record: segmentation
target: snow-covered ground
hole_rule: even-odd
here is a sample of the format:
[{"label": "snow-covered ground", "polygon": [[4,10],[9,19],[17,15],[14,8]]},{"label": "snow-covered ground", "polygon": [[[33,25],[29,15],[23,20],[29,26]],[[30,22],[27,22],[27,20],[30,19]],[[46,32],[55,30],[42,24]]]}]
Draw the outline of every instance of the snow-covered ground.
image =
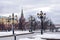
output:
[{"label": "snow-covered ground", "polygon": [[[10,32],[0,32],[0,36],[12,35],[12,31],[8,31]],[[13,33],[18,34],[30,33],[29,31],[16,31]]]},{"label": "snow-covered ground", "polygon": [[44,40],[46,39],[41,39],[41,35],[36,35],[34,36],[25,38],[21,38],[18,40]]},{"label": "snow-covered ground", "polygon": [[60,39],[60,32],[55,32],[53,33],[45,33],[40,37],[43,38],[54,39]]},{"label": "snow-covered ground", "polygon": [[18,39],[21,40],[44,40],[46,39],[37,38],[33,39],[25,38],[23,39]]},{"label": "snow-covered ground", "polygon": [[47,33],[42,34],[44,35],[38,34],[37,35],[27,38],[22,38],[18,40],[47,40],[45,39],[41,39],[43,38],[54,39],[60,39],[60,32],[56,32],[52,33],[54,32],[51,32]]},{"label": "snow-covered ground", "polygon": [[[40,32],[35,32],[34,34],[22,35],[16,36],[16,39],[19,40],[47,40],[45,39],[41,39],[44,38],[51,38],[49,39],[53,38],[56,39],[60,39],[60,32],[46,32],[42,35],[41,36]],[[11,35],[12,35],[12,31],[8,32],[0,32],[0,36]],[[15,34],[19,34],[30,33],[29,31],[15,31]],[[0,40],[5,40],[3,39],[8,40],[14,40],[14,36],[10,36],[12,37],[0,38]]]}]

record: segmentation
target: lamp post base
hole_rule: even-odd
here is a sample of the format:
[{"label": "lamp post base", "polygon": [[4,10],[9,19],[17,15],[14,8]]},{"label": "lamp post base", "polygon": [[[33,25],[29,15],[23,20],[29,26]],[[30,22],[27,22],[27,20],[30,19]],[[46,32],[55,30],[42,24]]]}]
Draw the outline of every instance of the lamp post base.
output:
[{"label": "lamp post base", "polygon": [[41,28],[41,36],[43,34],[43,30]]}]

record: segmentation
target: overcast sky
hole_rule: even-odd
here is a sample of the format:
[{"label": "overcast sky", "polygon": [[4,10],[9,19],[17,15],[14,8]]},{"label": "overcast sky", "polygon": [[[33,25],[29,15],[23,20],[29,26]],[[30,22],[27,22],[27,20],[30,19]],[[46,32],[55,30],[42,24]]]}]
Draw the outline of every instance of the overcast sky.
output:
[{"label": "overcast sky", "polygon": [[45,14],[45,11],[47,16],[50,20],[51,18],[54,24],[55,23],[59,24],[60,22],[60,1],[58,0],[0,0],[0,15],[3,16],[8,16],[12,14],[13,13],[17,14],[20,18],[21,9],[23,8],[24,12],[24,16],[27,18],[29,15],[33,15],[37,17],[37,15],[35,15],[41,11],[42,10]]}]

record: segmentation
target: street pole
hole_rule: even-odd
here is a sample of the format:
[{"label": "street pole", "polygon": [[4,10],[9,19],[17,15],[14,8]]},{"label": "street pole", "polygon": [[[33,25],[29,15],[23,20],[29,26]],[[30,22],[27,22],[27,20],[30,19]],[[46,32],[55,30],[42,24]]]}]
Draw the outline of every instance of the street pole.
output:
[{"label": "street pole", "polygon": [[43,34],[43,16],[39,17],[41,18],[41,34]]},{"label": "street pole", "polygon": [[14,25],[12,23],[12,33],[14,36]]},{"label": "street pole", "polygon": [[14,40],[16,40],[16,34],[14,34]]},{"label": "street pole", "polygon": [[29,20],[30,18],[30,28],[29,32],[32,32],[32,16],[30,16]]},{"label": "street pole", "polygon": [[30,16],[30,26],[31,24],[29,32],[32,32],[33,28],[31,27],[33,27],[33,23],[34,19],[33,16]]},{"label": "street pole", "polygon": [[42,11],[39,11],[42,13],[38,14],[40,13],[37,13],[39,19],[41,19],[41,34],[43,34],[43,18],[46,14],[44,12],[44,15]]},{"label": "street pole", "polygon": [[32,17],[31,19],[31,33],[32,31]]},{"label": "street pole", "polygon": [[12,30],[14,36],[14,12],[12,15]]},{"label": "street pole", "polygon": [[16,34],[14,32],[14,12],[12,15],[12,30],[14,38],[14,40],[16,40]]}]

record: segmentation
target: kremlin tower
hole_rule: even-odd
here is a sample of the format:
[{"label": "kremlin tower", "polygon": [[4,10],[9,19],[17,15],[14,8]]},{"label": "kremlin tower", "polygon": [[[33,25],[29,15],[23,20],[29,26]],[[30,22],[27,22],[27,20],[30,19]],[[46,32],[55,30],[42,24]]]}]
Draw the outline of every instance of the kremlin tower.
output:
[{"label": "kremlin tower", "polygon": [[23,8],[21,11],[21,17],[19,19],[19,28],[20,30],[24,30],[25,28],[25,20],[23,12]]}]

